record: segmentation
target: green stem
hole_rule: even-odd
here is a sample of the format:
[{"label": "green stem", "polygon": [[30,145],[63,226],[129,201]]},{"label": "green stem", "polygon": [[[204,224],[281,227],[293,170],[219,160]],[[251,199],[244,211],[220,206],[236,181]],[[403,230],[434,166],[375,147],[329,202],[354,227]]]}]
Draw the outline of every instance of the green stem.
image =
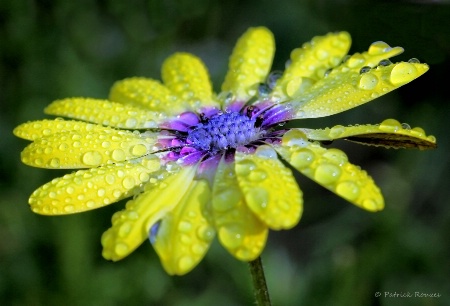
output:
[{"label": "green stem", "polygon": [[250,271],[252,276],[255,297],[258,306],[271,306],[271,303],[267,286],[261,259],[260,256],[254,260],[249,262]]}]

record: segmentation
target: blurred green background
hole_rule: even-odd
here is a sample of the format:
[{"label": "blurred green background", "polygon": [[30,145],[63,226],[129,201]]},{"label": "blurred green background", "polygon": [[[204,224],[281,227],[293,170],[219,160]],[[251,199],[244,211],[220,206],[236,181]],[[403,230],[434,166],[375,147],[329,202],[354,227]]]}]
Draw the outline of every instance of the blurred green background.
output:
[{"label": "blurred green background", "polygon": [[[299,177],[305,200],[303,220],[291,231],[271,232],[263,257],[272,298],[274,305],[450,305],[450,259],[449,143],[448,139],[450,48],[450,7],[448,1],[334,1],[202,0],[128,1],[0,0],[0,265],[0,305],[253,305],[253,299],[247,265],[234,259],[216,242],[196,269],[184,277],[172,277],[165,274],[150,244],[146,243],[130,256],[116,264],[101,258],[100,236],[110,225],[110,216],[122,207],[124,202],[84,214],[60,217],[46,217],[33,214],[28,207],[27,198],[34,189],[64,172],[29,168],[20,163],[19,154],[27,142],[14,138],[11,131],[18,123],[44,118],[42,109],[53,100],[73,96],[106,97],[110,86],[116,80],[131,76],[145,76],[160,79],[159,69],[164,58],[176,51],[187,51],[199,55],[208,66],[217,90],[226,71],[228,57],[237,38],[250,26],[265,25],[274,32],[278,46],[273,69],[282,69],[290,51],[315,36],[332,31],[348,30],[353,38],[351,53],[366,51],[370,43],[380,40],[407,50],[393,61],[416,57],[431,65],[430,71],[412,83],[359,108],[327,118],[303,121],[305,127],[324,127],[337,124],[376,123],[391,117],[424,129],[438,138],[439,149],[433,151],[393,150],[342,143],[333,144],[345,150],[352,162],[367,170],[382,189],[386,200],[386,210],[375,214],[358,209],[303,177]],[[437,293],[439,298],[384,297],[385,293]],[[381,291],[382,297],[373,296]]]}]

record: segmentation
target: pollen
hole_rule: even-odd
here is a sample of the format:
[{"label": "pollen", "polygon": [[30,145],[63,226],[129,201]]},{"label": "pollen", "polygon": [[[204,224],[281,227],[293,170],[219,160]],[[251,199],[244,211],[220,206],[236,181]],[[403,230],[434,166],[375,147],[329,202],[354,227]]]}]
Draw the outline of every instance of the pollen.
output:
[{"label": "pollen", "polygon": [[259,127],[256,127],[256,119],[252,119],[238,112],[228,112],[219,114],[212,117],[205,122],[200,123],[188,132],[187,141],[194,147],[199,150],[210,151],[210,153],[215,154],[221,151],[246,145],[260,138],[263,132]]}]

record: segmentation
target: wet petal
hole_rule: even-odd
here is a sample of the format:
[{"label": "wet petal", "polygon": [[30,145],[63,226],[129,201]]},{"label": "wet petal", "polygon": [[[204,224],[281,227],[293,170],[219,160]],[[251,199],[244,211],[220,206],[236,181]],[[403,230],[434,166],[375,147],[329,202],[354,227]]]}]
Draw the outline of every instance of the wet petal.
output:
[{"label": "wet petal", "polygon": [[370,176],[363,170],[359,167],[349,163],[345,153],[337,149],[326,149],[322,147],[317,143],[311,143],[303,132],[297,129],[293,129],[283,136],[282,146],[277,148],[282,157],[296,169],[314,181],[352,203],[364,209],[371,211],[378,211],[384,208],[384,200],[380,191]]},{"label": "wet petal", "polygon": [[276,87],[274,88],[273,95],[279,97],[292,97],[299,94],[299,90],[304,87],[307,83],[312,83],[307,79],[317,80],[323,78],[327,70],[340,64],[343,58],[347,53],[351,44],[351,36],[346,32],[340,32],[336,33],[330,33],[324,36],[320,36],[314,37],[310,43],[305,43],[302,48],[294,49],[291,53],[290,63],[277,83]]},{"label": "wet petal", "polygon": [[213,96],[212,87],[209,75],[207,69],[202,61],[197,57],[188,53],[176,53],[164,61],[162,68],[162,78],[165,85],[182,101],[184,101],[188,104],[184,108],[186,109],[188,105],[192,110],[200,111],[204,107],[213,106],[217,107],[218,105]]},{"label": "wet petal", "polygon": [[31,121],[20,125],[16,127],[13,131],[14,135],[21,138],[34,141],[39,138],[46,137],[53,134],[60,132],[78,131],[82,133],[84,132],[97,131],[102,131],[106,129],[104,126],[80,121],[72,120],[64,120],[61,118],[57,118],[53,120],[45,120]]},{"label": "wet petal", "polygon": [[246,101],[255,94],[259,83],[264,82],[271,68],[275,48],[273,34],[265,27],[249,28],[239,39],[230,58],[228,72],[222,87],[222,92],[229,92],[236,96],[234,100]]},{"label": "wet petal", "polygon": [[300,218],[302,211],[302,194],[292,174],[291,170],[286,167],[278,160],[276,152],[270,146],[260,146],[254,154],[245,154],[240,152],[236,152],[235,159],[235,169],[239,186],[244,195],[247,205],[256,215],[261,220],[270,228],[275,230],[291,228],[297,224]]},{"label": "wet petal", "polygon": [[428,70],[428,65],[425,64],[401,62],[387,66],[377,66],[377,68],[364,70],[361,73],[353,69],[347,70],[345,64],[342,68],[338,68],[332,72],[325,78],[320,80],[307,90],[295,100],[294,104],[297,111],[295,118],[311,118],[328,116],[345,111],[363,104],[387,93],[415,79],[420,76]]},{"label": "wet petal", "polygon": [[260,221],[248,207],[238,184],[233,164],[222,160],[219,165],[214,179],[214,183],[212,201],[212,213],[215,226],[218,233],[218,237],[222,245],[234,256],[239,260],[250,261],[258,257],[261,253],[266,243],[268,231],[267,225]]},{"label": "wet petal", "polygon": [[381,124],[373,125],[364,125],[346,126],[338,125],[330,128],[314,130],[308,129],[302,129],[308,138],[314,140],[323,141],[339,139],[343,139],[367,145],[382,146],[388,148],[410,148],[429,149],[436,148],[436,138],[431,135],[427,136],[422,128],[418,127],[411,128],[408,124],[401,123],[394,119],[386,119]]},{"label": "wet petal", "polygon": [[135,77],[133,78],[129,78],[116,82],[111,89],[109,97],[111,101],[147,108],[152,111],[160,112],[164,112],[171,115],[181,113],[184,109],[182,103],[178,101],[168,88],[163,85],[158,81],[141,77]]},{"label": "wet petal", "polygon": [[156,141],[152,134],[147,133],[137,134],[127,131],[121,131],[103,127],[103,130],[94,130],[86,132],[79,130],[75,130],[68,132],[61,132],[37,139],[23,150],[21,154],[22,162],[30,166],[45,168],[61,169],[84,168],[96,167],[101,165],[115,163],[133,159],[140,157],[152,151],[152,148]]},{"label": "wet petal", "polygon": [[168,274],[173,275],[182,275],[187,273],[193,269],[202,259],[206,253],[215,234],[214,229],[208,220],[210,216],[207,216],[205,206],[211,200],[211,193],[208,183],[204,180],[196,181],[195,179],[191,184],[183,197],[174,208],[163,217],[154,241],[153,246],[158,254],[163,266]]},{"label": "wet petal", "polygon": [[159,111],[155,112],[138,107],[132,106],[110,101],[90,98],[69,98],[67,99],[59,100],[52,103],[45,109],[45,113],[52,115],[68,117],[99,124],[112,127],[127,129],[141,129],[156,128],[158,124],[167,119],[167,115]]},{"label": "wet petal", "polygon": [[195,173],[195,167],[186,167],[177,172],[172,173],[164,172],[163,175],[152,177],[146,187],[151,186],[151,188],[139,195],[136,199],[128,201],[125,209],[115,213],[112,218],[112,226],[102,235],[103,257],[110,260],[117,261],[125,257],[135,250],[142,242],[148,239],[148,234],[151,227],[155,224],[176,206],[180,201],[188,189]]},{"label": "wet petal", "polygon": [[160,159],[153,155],[147,157],[139,163],[134,163],[128,162],[94,168],[87,170],[81,170],[55,179],[39,188],[30,196],[29,203],[33,212],[46,215],[55,215],[76,213],[94,209],[113,203],[130,196],[135,192],[144,184],[148,182],[150,178],[150,174],[160,169]]}]

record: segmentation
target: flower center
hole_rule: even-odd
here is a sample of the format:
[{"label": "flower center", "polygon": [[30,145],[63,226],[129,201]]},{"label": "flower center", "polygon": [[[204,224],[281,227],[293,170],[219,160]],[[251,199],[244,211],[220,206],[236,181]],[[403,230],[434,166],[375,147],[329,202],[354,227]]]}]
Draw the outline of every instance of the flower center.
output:
[{"label": "flower center", "polygon": [[187,140],[192,144],[192,146],[200,150],[207,150],[216,153],[220,151],[241,146],[246,145],[253,141],[257,140],[263,133],[259,127],[255,127],[256,120],[249,117],[238,112],[230,112],[216,115],[210,118],[205,122],[200,123],[193,129],[188,132]]}]

